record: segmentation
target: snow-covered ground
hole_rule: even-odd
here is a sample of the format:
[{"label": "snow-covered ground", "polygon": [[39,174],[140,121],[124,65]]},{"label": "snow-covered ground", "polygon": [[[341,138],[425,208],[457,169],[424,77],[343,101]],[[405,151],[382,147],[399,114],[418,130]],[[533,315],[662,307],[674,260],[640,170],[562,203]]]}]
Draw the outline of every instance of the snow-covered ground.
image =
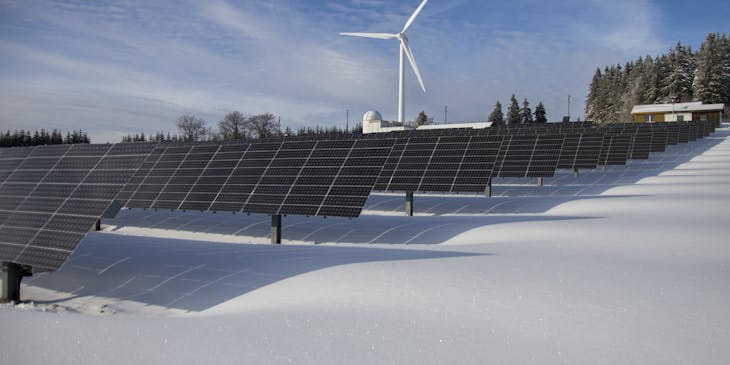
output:
[{"label": "snow-covered ground", "polygon": [[34,303],[0,307],[0,357],[2,363],[122,363],[430,363],[725,364],[730,357],[730,140],[727,126],[709,138],[686,145],[674,146],[648,160],[600,171],[585,171],[577,178],[563,171],[540,188],[517,179],[497,181],[493,197],[416,195],[414,217],[403,216],[403,195],[374,194],[359,219],[284,217],[283,246],[268,245],[269,217],[252,215],[125,210],[116,218],[104,221],[104,232],[91,232],[61,270],[24,279],[22,297]]}]

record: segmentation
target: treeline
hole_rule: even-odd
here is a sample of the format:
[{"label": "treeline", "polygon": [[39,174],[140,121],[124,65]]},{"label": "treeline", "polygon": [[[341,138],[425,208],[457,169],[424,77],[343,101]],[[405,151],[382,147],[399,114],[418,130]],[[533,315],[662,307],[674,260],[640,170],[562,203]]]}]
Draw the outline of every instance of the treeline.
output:
[{"label": "treeline", "polygon": [[341,135],[362,132],[362,125],[356,125],[351,128],[345,129],[333,126],[329,127],[320,126],[312,127],[303,127],[296,130],[286,127],[282,129],[278,118],[271,113],[265,113],[247,116],[237,110],[227,114],[217,124],[217,128],[213,129],[206,120],[198,116],[190,114],[183,115],[178,118],[176,125],[178,134],[159,132],[147,136],[143,133],[129,134],[122,138],[122,142],[167,141],[208,141],[232,139],[260,139],[273,137],[290,136]]},{"label": "treeline", "polygon": [[9,147],[32,146],[42,145],[63,144],[91,143],[86,131],[80,130],[66,133],[65,135],[60,131],[55,129],[49,133],[44,128],[39,131],[37,131],[16,130],[12,132],[8,130],[4,133],[0,133],[0,147]]},{"label": "treeline", "polygon": [[725,34],[709,33],[697,53],[689,46],[685,46],[679,43],[667,53],[654,57],[649,56],[628,62],[623,67],[619,65],[607,66],[602,71],[598,67],[592,79],[586,105],[586,119],[601,123],[625,122],[631,120],[631,110],[634,105],[662,103],[677,103],[695,101],[701,101],[707,104],[724,103],[730,108],[730,39]]},{"label": "treeline", "polygon": [[534,115],[531,109],[529,101],[525,98],[520,106],[514,94],[510,97],[510,103],[506,115],[503,113],[501,104],[498,100],[493,110],[489,116],[487,121],[492,123],[493,126],[499,126],[519,124],[530,123],[547,123],[545,107],[542,102],[539,102],[535,109]]}]

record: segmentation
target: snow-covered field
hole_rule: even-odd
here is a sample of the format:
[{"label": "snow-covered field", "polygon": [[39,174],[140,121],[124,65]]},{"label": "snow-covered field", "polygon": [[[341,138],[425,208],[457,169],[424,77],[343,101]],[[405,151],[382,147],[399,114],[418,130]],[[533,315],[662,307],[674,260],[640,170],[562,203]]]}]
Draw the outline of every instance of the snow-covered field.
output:
[{"label": "snow-covered field", "polygon": [[155,363],[429,363],[726,364],[730,356],[730,135],[727,126],[709,138],[686,145],[674,146],[648,160],[600,171],[585,171],[577,178],[563,171],[541,188],[521,180],[498,180],[493,197],[416,195],[414,217],[402,216],[404,196],[392,194],[373,195],[359,219],[284,217],[283,246],[268,245],[269,217],[252,215],[125,210],[115,219],[105,220],[104,232],[91,232],[61,270],[24,279],[21,295],[33,303],[0,307],[0,363],[104,364]]}]

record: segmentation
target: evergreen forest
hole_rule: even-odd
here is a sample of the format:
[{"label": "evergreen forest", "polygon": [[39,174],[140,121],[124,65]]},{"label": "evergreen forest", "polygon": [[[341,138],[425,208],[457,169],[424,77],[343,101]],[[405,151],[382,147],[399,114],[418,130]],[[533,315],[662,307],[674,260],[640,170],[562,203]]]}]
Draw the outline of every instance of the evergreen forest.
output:
[{"label": "evergreen forest", "polygon": [[618,65],[607,66],[602,70],[597,68],[592,79],[586,104],[586,119],[599,123],[611,123],[631,121],[631,110],[634,105],[689,102],[694,101],[701,101],[706,104],[725,103],[726,111],[730,105],[730,38],[723,34],[709,33],[697,52],[679,42],[667,53],[653,57],[649,56],[628,62],[624,66]]}]

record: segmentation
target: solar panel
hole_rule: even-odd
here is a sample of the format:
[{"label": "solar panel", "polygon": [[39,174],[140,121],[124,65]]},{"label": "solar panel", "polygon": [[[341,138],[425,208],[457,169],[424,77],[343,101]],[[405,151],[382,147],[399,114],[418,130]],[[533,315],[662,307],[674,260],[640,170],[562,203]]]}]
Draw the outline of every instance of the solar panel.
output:
[{"label": "solar panel", "polygon": [[688,141],[694,141],[697,139],[698,133],[698,123],[690,122],[686,123],[689,127],[688,136]]},{"label": "solar panel", "polygon": [[574,162],[572,168],[575,169],[592,169],[596,168],[604,139],[604,134],[584,133],[581,136]]},{"label": "solar panel", "polygon": [[390,139],[372,140],[325,140],[305,142],[283,142],[275,151],[272,145],[269,151],[275,152],[254,187],[242,210],[246,212],[279,215],[295,214],[299,215],[357,217],[361,210],[380,173],[394,141]]},{"label": "solar panel", "polygon": [[386,190],[393,191],[417,191],[422,180],[431,158],[435,152],[439,139],[438,137],[414,137],[408,139],[402,150],[393,173],[388,182]]},{"label": "solar panel", "polygon": [[666,132],[667,130],[667,145],[675,145],[679,143],[679,124],[675,123],[667,123]]},{"label": "solar panel", "polygon": [[0,187],[0,195],[5,203],[1,208],[4,216],[0,230],[1,260],[53,270],[62,264],[109,206],[116,195],[132,174],[148,151],[143,148],[135,152],[137,156],[128,155],[130,147],[118,147],[110,144],[94,145],[59,145],[30,148],[26,159],[19,163]]},{"label": "solar panel", "polygon": [[437,137],[416,137],[398,140],[393,148],[379,177],[375,189],[380,190],[408,192],[482,192],[488,183],[503,137],[499,136],[478,135],[477,131],[471,130],[469,136],[466,132],[451,136],[444,133]]},{"label": "solar panel", "polygon": [[377,191],[387,191],[398,165],[400,160],[408,143],[409,138],[397,138],[386,160],[379,176],[373,189]]},{"label": "solar panel", "polygon": [[687,143],[690,141],[689,136],[691,128],[690,127],[688,123],[684,122],[677,125],[679,126],[678,141],[680,143]]},{"label": "solar panel", "polygon": [[[233,144],[214,146],[209,146],[197,150],[200,154],[199,159],[205,160],[204,152],[213,154],[193,184],[187,189],[178,189],[188,191],[179,209],[188,210],[240,211],[247,196],[240,196],[234,195],[244,191],[250,194],[250,190],[237,185],[234,190],[233,185],[227,186],[231,180],[235,170],[243,159],[250,144]],[[229,189],[224,191],[225,187]]]},{"label": "solar panel", "polygon": [[650,127],[649,128],[643,127],[638,127],[635,131],[631,140],[629,150],[629,158],[634,160],[643,159],[648,159],[651,150],[652,144],[652,135]]},{"label": "solar panel", "polygon": [[526,177],[551,177],[554,175],[564,140],[564,135],[539,135],[526,172]]},{"label": "solar panel", "polygon": [[599,166],[616,165],[625,165],[629,156],[629,150],[633,136],[626,134],[621,134],[617,135],[605,135],[599,160]]},{"label": "solar panel", "polygon": [[567,134],[564,139],[564,143],[561,152],[557,166],[557,168],[566,169],[573,169],[575,164],[576,159],[582,134]]},{"label": "solar panel", "polygon": [[503,147],[500,152],[501,158],[498,158],[497,163],[500,169],[495,169],[493,176],[504,177],[525,177],[528,169],[531,158],[537,142],[537,136],[523,135],[525,136],[512,135],[504,137]]},{"label": "solar panel", "polygon": [[659,124],[655,123],[651,125],[651,152],[664,152],[668,144],[669,133],[668,132],[668,126],[665,124]]},{"label": "solar panel", "polygon": [[503,146],[497,159],[497,166],[500,168],[494,170],[493,176],[504,177],[546,177],[553,176],[558,163],[563,142],[565,137],[561,135],[514,135],[510,136],[505,136],[505,140]]},{"label": "solar panel", "polygon": [[649,151],[660,151],[670,144],[687,142],[711,134],[715,125],[710,121],[641,125],[627,124],[595,128],[575,123],[548,125],[526,125],[484,130],[463,129],[420,132],[408,131],[382,136],[323,139],[314,138],[276,139],[258,142],[170,143],[148,143],[92,145],[61,145],[0,149],[0,260],[53,270],[61,265],[96,221],[108,210],[113,201],[131,207],[167,209],[239,211],[281,215],[286,214],[357,217],[373,187],[393,191],[482,192],[491,177],[551,177],[556,167],[591,168],[600,165],[626,164],[627,158],[647,158]]},{"label": "solar panel", "polygon": [[704,122],[693,122],[697,127],[697,139],[701,139],[705,136],[705,132],[704,131],[706,123]]},{"label": "solar panel", "polygon": [[[483,192],[487,184],[489,184],[499,151],[503,142],[504,136],[471,136],[462,159],[458,165],[453,165],[447,166],[443,164],[440,167],[440,171],[449,172],[453,171],[450,166],[457,167],[457,169],[453,183],[448,191],[453,192]],[[426,191],[430,191],[422,186],[419,190]]]}]

